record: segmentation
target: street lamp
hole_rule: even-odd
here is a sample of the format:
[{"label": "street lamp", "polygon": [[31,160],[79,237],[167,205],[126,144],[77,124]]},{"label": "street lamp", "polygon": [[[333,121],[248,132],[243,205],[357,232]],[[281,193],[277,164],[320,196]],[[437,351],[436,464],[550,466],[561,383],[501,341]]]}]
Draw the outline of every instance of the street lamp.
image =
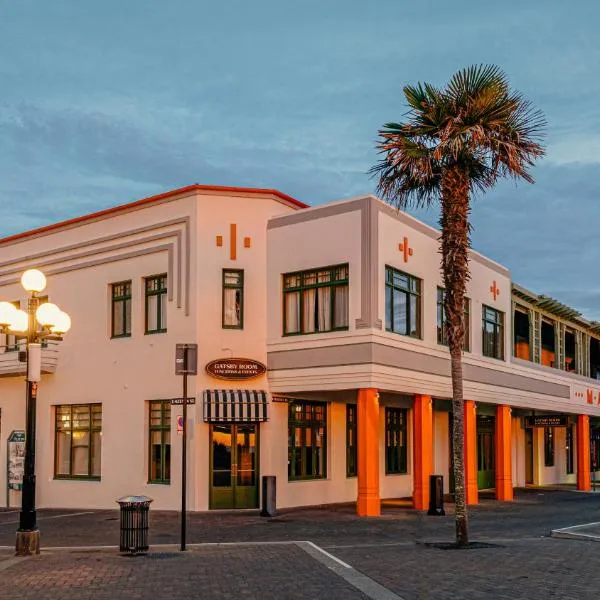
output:
[{"label": "street lamp", "polygon": [[18,309],[9,302],[0,302],[0,333],[17,335],[26,340],[26,357],[27,363],[26,394],[25,460],[22,491],[22,505],[16,542],[16,554],[21,557],[39,553],[40,547],[39,540],[40,536],[36,521],[35,498],[35,452],[37,387],[41,377],[41,342],[46,339],[61,340],[61,336],[71,328],[71,320],[69,315],[59,309],[55,304],[49,303],[40,304],[38,294],[46,288],[46,276],[38,269],[31,269],[24,272],[20,282],[29,295],[26,311]]}]

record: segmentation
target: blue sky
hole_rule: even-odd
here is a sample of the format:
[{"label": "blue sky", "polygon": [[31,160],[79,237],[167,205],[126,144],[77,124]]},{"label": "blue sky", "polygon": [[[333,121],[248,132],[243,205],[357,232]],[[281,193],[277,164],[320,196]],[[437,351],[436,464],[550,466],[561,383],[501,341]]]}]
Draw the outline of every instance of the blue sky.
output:
[{"label": "blue sky", "polygon": [[[600,49],[596,36],[600,6],[591,0],[580,0],[572,6],[562,0],[505,1],[501,3],[379,0],[255,0],[169,0],[104,0],[100,3],[77,0],[2,0],[0,12],[0,236],[194,183],[274,187],[312,205],[375,190],[375,182],[365,173],[378,158],[373,145],[380,125],[403,116],[402,85],[422,80],[442,85],[455,70],[474,63],[500,64],[516,87],[546,113],[548,154],[535,170],[536,185],[505,183],[473,203],[473,247],[510,268],[515,281],[537,292],[549,294],[583,312],[589,318],[600,319],[600,237],[597,232],[600,213],[600,113],[598,109]],[[416,215],[435,225],[437,210]]]}]

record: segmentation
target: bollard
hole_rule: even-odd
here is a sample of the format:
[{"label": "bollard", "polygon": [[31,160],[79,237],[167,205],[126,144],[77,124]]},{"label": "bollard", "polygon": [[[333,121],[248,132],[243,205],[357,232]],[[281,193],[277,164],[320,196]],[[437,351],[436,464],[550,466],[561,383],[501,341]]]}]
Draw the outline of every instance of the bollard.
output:
[{"label": "bollard", "polygon": [[443,476],[439,475],[430,475],[430,493],[429,508],[427,514],[435,516],[445,516],[445,511],[443,505]]},{"label": "bollard", "polygon": [[260,516],[267,517],[276,517],[276,476],[262,476],[262,490],[261,501],[262,508]]}]

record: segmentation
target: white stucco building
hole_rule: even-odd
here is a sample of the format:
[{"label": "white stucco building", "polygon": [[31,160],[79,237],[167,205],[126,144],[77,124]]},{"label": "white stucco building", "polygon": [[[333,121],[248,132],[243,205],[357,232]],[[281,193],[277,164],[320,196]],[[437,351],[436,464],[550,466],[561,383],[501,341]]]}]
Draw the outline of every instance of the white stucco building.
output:
[{"label": "white stucco building", "polygon": [[[450,488],[450,397],[449,356],[444,341],[437,232],[410,216],[394,211],[371,195],[310,208],[278,191],[196,185],[0,240],[0,300],[24,303],[19,274],[31,266],[43,270],[49,279],[45,294],[71,314],[74,325],[63,341],[43,348],[43,377],[39,387],[37,429],[37,504],[41,507],[111,508],[118,497],[133,493],[154,497],[154,508],[177,509],[180,501],[181,459],[180,414],[181,378],[174,373],[176,343],[198,343],[198,375],[189,379],[189,395],[197,401],[188,407],[188,506],[194,510],[258,507],[261,475],[276,475],[278,507],[357,501],[359,515],[378,515],[381,499],[412,496],[416,508],[426,508],[430,473],[444,474],[446,491]],[[596,438],[600,424],[600,326],[559,303],[512,283],[508,269],[473,251],[466,309],[469,333],[464,355],[468,500],[476,503],[478,488],[495,488],[499,499],[511,500],[513,486],[571,483],[590,489],[590,462],[597,464]],[[7,465],[7,440],[13,431],[24,430],[24,364],[19,361],[19,341],[2,335],[0,346],[0,463]],[[19,494],[0,476],[0,505],[19,505]],[[236,379],[240,366],[259,373],[254,378]],[[205,370],[206,364],[223,359],[226,364]]]}]

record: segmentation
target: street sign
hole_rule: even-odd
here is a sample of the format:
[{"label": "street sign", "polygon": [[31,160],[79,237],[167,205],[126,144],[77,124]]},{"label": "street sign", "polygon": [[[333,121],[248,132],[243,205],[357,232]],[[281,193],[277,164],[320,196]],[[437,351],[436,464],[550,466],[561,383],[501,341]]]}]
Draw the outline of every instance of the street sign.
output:
[{"label": "street sign", "polygon": [[177,433],[182,435],[184,426],[184,421],[183,416],[178,416],[176,422],[177,420]]},{"label": "street sign", "polygon": [[[169,403],[173,406],[178,405],[183,405],[184,403],[184,398],[171,398]],[[195,397],[190,397],[185,399],[185,403],[188,405],[193,405],[197,402]]]},{"label": "street sign", "polygon": [[176,375],[185,375],[183,374],[193,375],[197,375],[197,344],[176,344],[176,350],[175,371]]}]

